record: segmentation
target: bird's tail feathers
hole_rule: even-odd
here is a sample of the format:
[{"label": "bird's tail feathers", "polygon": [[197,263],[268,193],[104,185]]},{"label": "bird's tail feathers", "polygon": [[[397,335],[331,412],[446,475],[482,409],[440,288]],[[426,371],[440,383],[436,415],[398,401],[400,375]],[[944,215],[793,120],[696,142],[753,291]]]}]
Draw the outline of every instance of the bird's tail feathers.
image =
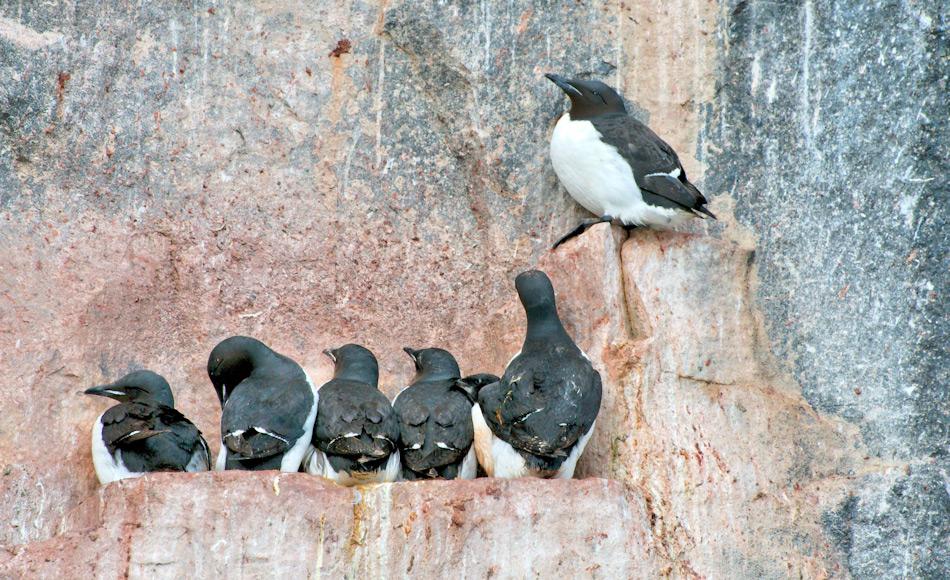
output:
[{"label": "bird's tail feathers", "polygon": [[695,213],[702,214],[698,217],[707,216],[715,220],[719,219],[709,210],[704,206],[707,204],[707,200],[697,187],[689,181],[683,182],[683,184],[690,192],[696,196],[697,202],[694,207],[691,208]]},{"label": "bird's tail feathers", "polygon": [[235,431],[227,434],[223,437],[223,442],[230,451],[236,454],[242,459],[259,459],[286,452],[290,446],[287,439],[260,427],[252,427],[246,430]]},{"label": "bird's tail feathers", "polygon": [[718,220],[717,216],[710,211],[703,205],[698,207],[692,208],[694,212],[707,216],[715,220]]}]

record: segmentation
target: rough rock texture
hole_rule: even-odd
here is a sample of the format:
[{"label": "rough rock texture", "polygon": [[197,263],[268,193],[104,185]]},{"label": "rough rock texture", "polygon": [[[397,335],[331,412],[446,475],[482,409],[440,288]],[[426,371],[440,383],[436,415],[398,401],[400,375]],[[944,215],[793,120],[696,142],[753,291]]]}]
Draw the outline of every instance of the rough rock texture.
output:
[{"label": "rough rock texture", "polygon": [[756,295],[776,357],[786,362],[807,400],[819,414],[839,417],[859,427],[867,454],[889,464],[889,469],[860,477],[846,500],[824,520],[854,577],[950,577],[950,312],[948,306],[950,231],[946,206],[949,168],[946,4],[936,0],[909,3],[889,1],[855,2],[737,3],[722,21],[721,88],[703,138],[717,143],[709,148],[705,185],[715,191],[729,192],[735,199],[735,217],[755,233],[759,279]]},{"label": "rough rock texture", "polygon": [[[318,381],[330,373],[321,349],[355,339],[380,354],[385,392],[394,394],[412,373],[401,346],[440,345],[456,353],[465,372],[500,372],[520,342],[524,322],[511,285],[517,271],[540,264],[554,278],[566,324],[606,377],[602,416],[577,475],[613,478],[604,500],[644,507],[613,528],[634,543],[612,536],[602,549],[636,546],[646,567],[627,570],[683,577],[942,577],[950,568],[950,414],[947,295],[946,159],[946,32],[937,1],[769,3],[701,0],[597,2],[276,2],[0,2],[0,451],[0,544],[8,546],[7,570],[62,570],[31,556],[52,545],[77,563],[90,561],[88,546],[122,537],[149,554],[165,545],[96,513],[100,504],[160,514],[173,496],[269,488],[258,477],[161,478],[97,490],[89,458],[88,429],[104,402],[75,394],[82,388],[142,366],[164,373],[181,408],[213,440],[217,437],[218,405],[203,368],[216,341],[235,333],[253,334],[303,363]],[[633,110],[676,147],[722,221],[693,223],[685,233],[634,232],[628,239],[602,225],[552,255],[546,248],[583,214],[556,184],[544,143],[565,99],[541,75],[549,71],[605,77],[626,95]],[[294,476],[285,481],[301,495],[356,497]],[[489,489],[480,483],[430,488],[439,503]],[[345,562],[406,562],[367,543]],[[585,481],[559,490],[549,504],[584,506]],[[380,499],[359,520],[382,531],[387,500]],[[249,567],[273,545],[231,545]],[[398,485],[367,495],[424,500]],[[344,510],[325,529],[347,530],[355,517]],[[287,512],[313,529],[322,511]],[[246,513],[216,515],[221,526],[235,526]],[[590,516],[604,526],[617,510],[610,506]],[[511,497],[536,497],[529,481]]]},{"label": "rough rock texture", "polygon": [[[444,577],[447,570],[461,578],[527,578],[582,577],[612,579],[656,576],[657,568],[651,551],[644,501],[618,483],[597,479],[574,481],[488,480],[393,484],[347,489],[304,474],[226,473],[192,475],[160,474],[104,487],[65,521],[63,535],[0,553],[0,577],[196,578],[331,578]],[[609,519],[575,518],[578,512],[611,513]],[[551,496],[565,500],[551,503]]]}]

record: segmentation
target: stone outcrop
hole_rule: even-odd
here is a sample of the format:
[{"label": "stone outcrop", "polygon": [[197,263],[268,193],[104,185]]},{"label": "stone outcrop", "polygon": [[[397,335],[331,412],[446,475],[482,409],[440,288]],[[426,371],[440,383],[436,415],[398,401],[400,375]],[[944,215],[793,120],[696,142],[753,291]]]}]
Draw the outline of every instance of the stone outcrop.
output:
[{"label": "stone outcrop", "polygon": [[263,578],[329,578],[444,577],[448,571],[462,578],[588,577],[609,579],[657,576],[656,560],[652,552],[647,515],[642,498],[618,483],[593,478],[582,481],[478,480],[459,482],[421,482],[344,488],[304,474],[226,472],[189,475],[159,474],[109,485],[92,496],[65,522],[63,534],[0,554],[0,576],[44,578],[63,577],[127,578]]},{"label": "stone outcrop", "polygon": [[[407,548],[446,545],[496,551],[505,568],[468,568],[476,577],[583,573],[574,559],[553,568],[544,550],[581,550],[602,575],[690,577],[942,577],[950,567],[947,304],[945,177],[941,7],[937,1],[848,3],[666,2],[347,2],[329,7],[298,2],[0,2],[0,527],[2,575],[90,570],[163,574],[188,561],[185,540],[163,535],[177,505],[194,505],[222,530],[238,530],[246,517],[264,527],[267,538],[308,538],[306,559],[279,561],[287,572],[408,574]],[[577,475],[602,481],[396,485],[357,492],[333,489],[301,476],[281,476],[277,497],[269,475],[160,476],[98,489],[89,459],[88,429],[104,402],[77,395],[82,388],[145,366],[168,377],[180,408],[215,442],[220,411],[203,366],[214,343],[234,333],[255,335],[303,364],[317,381],[330,376],[321,349],[358,340],[380,355],[383,389],[392,396],[412,374],[401,346],[443,346],[456,354],[464,372],[500,372],[522,339],[523,319],[511,283],[517,272],[537,265],[554,279],[566,325],[605,375],[604,409]],[[541,75],[550,71],[605,78],[629,98],[630,109],[670,141],[720,217],[673,232],[622,232],[601,225],[551,254],[547,248],[584,213],[560,190],[547,160],[545,139],[565,100]],[[278,553],[272,543],[207,544],[196,529],[186,532],[211,573],[238,563],[248,574]],[[531,512],[556,527],[571,513],[577,525],[555,544],[532,527]],[[269,527],[245,496],[269,497],[287,518]],[[430,528],[392,529],[428,502]],[[98,560],[94,548],[120,540],[127,562]],[[531,540],[515,546],[490,533],[492,519]],[[324,499],[297,512],[284,503],[290,495]],[[412,569],[436,570],[436,550]],[[325,552],[317,552],[323,514]]]}]

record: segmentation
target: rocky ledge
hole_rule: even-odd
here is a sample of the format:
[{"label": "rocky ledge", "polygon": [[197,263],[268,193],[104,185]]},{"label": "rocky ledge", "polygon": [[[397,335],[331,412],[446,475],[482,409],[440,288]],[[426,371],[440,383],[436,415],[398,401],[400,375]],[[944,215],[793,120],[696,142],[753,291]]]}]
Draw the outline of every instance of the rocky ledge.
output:
[{"label": "rocky ledge", "polygon": [[227,472],[188,475],[154,474],[105,486],[65,518],[64,533],[49,540],[16,546],[0,554],[0,577],[92,577],[107,578],[258,577],[329,578],[440,577],[450,570],[456,576],[488,578],[565,577],[623,578],[655,576],[657,569],[649,547],[650,525],[643,498],[620,483],[594,478],[579,480],[495,480],[415,482],[344,488],[304,474]]}]

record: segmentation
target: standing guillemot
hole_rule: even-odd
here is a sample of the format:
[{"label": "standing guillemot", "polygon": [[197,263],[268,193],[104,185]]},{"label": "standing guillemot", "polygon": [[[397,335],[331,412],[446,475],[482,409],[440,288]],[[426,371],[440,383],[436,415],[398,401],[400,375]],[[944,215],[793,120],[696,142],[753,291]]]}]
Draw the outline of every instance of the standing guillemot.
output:
[{"label": "standing guillemot", "polygon": [[596,224],[616,220],[627,228],[644,225],[662,227],[676,225],[691,217],[714,216],[705,206],[707,200],[688,179],[675,151],[648,127],[629,115],[619,94],[610,87],[599,81],[570,80],[554,74],[546,74],[547,78],[564,91],[571,100],[571,109],[560,118],[555,127],[550,144],[550,157],[556,174],[571,196],[586,209],[599,217],[582,223],[555,243],[554,248]]},{"label": "standing guillemot", "polygon": [[163,377],[151,371],[141,370],[127,374],[115,382],[86,389],[85,394],[108,397],[121,402],[97,417],[92,434],[92,453],[95,470],[100,483],[104,484],[121,479],[140,476],[147,472],[164,471],[179,471],[188,472],[207,471],[210,467],[210,455],[208,447],[199,430],[174,407],[174,398],[169,385]]},{"label": "standing guillemot", "polygon": [[501,380],[482,389],[472,410],[478,460],[489,477],[513,478],[527,476],[562,478],[572,478],[576,464],[592,433],[601,402],[602,388],[600,375],[566,332],[558,316],[553,286],[545,273],[533,269],[516,277],[516,287],[527,317],[527,330],[522,349],[510,362]]},{"label": "standing guillemot", "polygon": [[207,370],[222,406],[221,428],[222,444],[215,466],[215,470],[259,470],[278,469],[285,472],[298,472],[302,460],[309,447],[319,399],[317,392],[306,372],[293,360],[274,351],[258,340],[236,335],[221,342],[210,353]]},{"label": "standing guillemot", "polygon": [[334,361],[334,374],[332,379],[320,388],[320,403],[312,439],[313,449],[305,462],[306,472],[324,477],[342,485],[352,485],[395,481],[399,475],[400,457],[397,446],[399,432],[396,417],[388,398],[378,390],[379,373],[377,360],[371,351],[359,345],[348,344],[336,349],[328,349],[323,352]]},{"label": "standing guillemot", "polygon": [[404,480],[439,479],[472,479],[476,477],[477,463],[473,446],[473,428],[471,416],[472,402],[465,391],[456,387],[461,378],[457,362],[449,352],[438,348],[413,349],[406,347],[405,351],[413,360],[416,370],[412,383],[398,394],[393,405],[399,421],[400,445],[403,465],[402,476]]}]

